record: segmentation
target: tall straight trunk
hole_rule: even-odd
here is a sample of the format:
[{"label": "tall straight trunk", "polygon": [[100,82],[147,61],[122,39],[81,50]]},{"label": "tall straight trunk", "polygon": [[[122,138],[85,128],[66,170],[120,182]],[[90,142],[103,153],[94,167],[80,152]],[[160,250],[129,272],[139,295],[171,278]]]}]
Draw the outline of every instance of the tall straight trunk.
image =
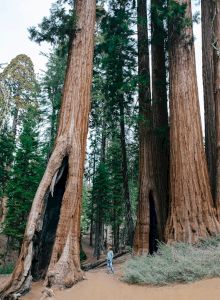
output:
[{"label": "tall straight trunk", "polygon": [[93,201],[92,199],[91,207],[91,211],[90,226],[90,235],[89,233],[90,237],[89,246],[91,246],[92,248],[93,244],[93,235],[94,219],[94,206]]},{"label": "tall straight trunk", "polygon": [[[220,226],[215,216],[212,206],[212,198],[204,149],[203,144],[200,115],[196,73],[194,46],[192,40],[192,25],[184,29],[181,35],[174,32],[169,32],[169,37],[173,36],[169,44],[170,98],[170,187],[171,207],[166,229],[166,238],[168,242],[177,241],[182,241],[192,243],[197,242],[201,237],[205,238],[211,234],[215,234],[220,232]],[[185,16],[191,19],[191,4],[190,0],[179,1],[175,1],[180,4],[184,3],[187,5]]]},{"label": "tall straight trunk", "polygon": [[162,233],[164,233],[168,210],[168,189],[169,155],[169,134],[168,115],[167,98],[166,75],[166,63],[165,40],[165,36],[164,21],[158,13],[162,8],[165,1],[163,0],[151,0],[151,48],[152,70],[152,105],[153,117],[154,139],[154,151],[156,159],[154,160],[155,164],[155,177],[160,209],[160,214]]},{"label": "tall straight trunk", "polygon": [[101,204],[97,207],[96,215],[95,226],[95,241],[94,254],[93,254],[97,259],[98,261],[100,258],[100,256],[104,248],[103,231],[103,216],[102,207],[103,203],[99,203]]},{"label": "tall straight trunk", "polygon": [[154,164],[155,158],[154,154],[153,125],[153,118],[151,102],[150,81],[149,58],[148,40],[147,21],[147,0],[137,0],[137,14],[138,20],[137,24],[138,28],[138,64],[139,86],[139,115],[140,119],[139,128],[139,141],[140,145],[139,154],[139,185],[138,204],[137,219],[134,242],[134,253],[139,254],[148,253],[151,247],[150,242],[150,232],[152,232],[150,218],[151,220],[150,207],[150,201],[152,201],[156,212],[156,217],[158,220],[155,230],[158,234],[160,230],[159,206],[157,189],[155,182]]},{"label": "tall straight trunk", "polygon": [[[104,228],[103,209],[104,201],[105,200],[100,197],[97,204],[96,209],[95,229],[95,241],[94,254],[92,255],[96,256],[97,260],[99,259],[101,254],[104,249],[104,237],[103,235],[104,231],[103,226]],[[102,129],[101,146],[101,155],[100,162],[103,164],[105,164],[106,144],[106,125],[103,119]]]},{"label": "tall straight trunk", "polygon": [[215,202],[217,210],[218,218],[219,221],[220,219],[220,3],[219,1],[215,1],[214,3],[213,1],[214,10],[212,22],[213,30],[213,36],[212,43],[214,54],[214,98],[216,113],[216,136],[217,134],[216,141],[216,151],[217,155],[216,168],[216,195]]},{"label": "tall straight trunk", "polygon": [[53,151],[42,179],[35,196],[29,217],[19,258],[12,276],[0,293],[0,299],[11,299],[15,293],[22,293],[30,289],[32,277],[37,278],[45,278],[46,286],[56,285],[63,287],[69,287],[84,277],[81,270],[79,257],[80,249],[79,241],[80,235],[80,215],[83,175],[89,112],[90,108],[90,96],[92,76],[93,48],[96,0],[76,0],[76,7],[77,20],[75,34],[69,54],[68,64],[64,87],[58,131]]},{"label": "tall straight trunk", "polygon": [[116,210],[117,204],[115,200],[113,203],[113,224],[112,229],[113,227],[113,244],[114,252],[117,253],[119,252],[119,242],[120,244],[119,238],[120,230],[120,226],[117,221],[117,208]]},{"label": "tall straight trunk", "polygon": [[214,7],[216,2],[212,0],[211,1],[203,0],[201,1],[202,19],[202,50],[203,72],[203,78],[204,100],[205,122],[205,147],[207,162],[212,194],[215,203],[216,176],[216,158],[217,153],[216,144],[216,123],[217,121],[215,112],[214,77],[213,44],[213,23],[215,11]]},{"label": "tall straight trunk", "polygon": [[126,143],[125,134],[125,126],[124,117],[125,119],[124,112],[124,100],[123,95],[120,95],[119,103],[120,123],[120,140],[121,144],[122,160],[122,164],[123,184],[123,193],[125,204],[125,208],[126,210],[125,215],[127,230],[127,244],[132,247],[133,243],[134,231],[134,224],[132,216],[132,210],[130,197],[129,188],[128,168],[127,155]]},{"label": "tall straight trunk", "polygon": [[[92,248],[93,244],[93,238],[94,222],[94,201],[92,196],[91,199],[91,210],[90,225],[90,240],[89,244]],[[96,155],[94,152],[93,161],[93,181],[94,183],[94,178],[96,167]]]}]

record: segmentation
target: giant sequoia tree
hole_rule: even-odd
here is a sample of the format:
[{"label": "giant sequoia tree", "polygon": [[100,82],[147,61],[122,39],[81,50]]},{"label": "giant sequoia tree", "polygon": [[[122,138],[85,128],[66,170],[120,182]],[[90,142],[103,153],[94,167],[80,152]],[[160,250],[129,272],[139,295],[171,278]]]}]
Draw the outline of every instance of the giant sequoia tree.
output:
[{"label": "giant sequoia tree", "polygon": [[154,164],[155,168],[154,170],[157,190],[160,209],[161,226],[162,234],[163,236],[168,212],[168,181],[169,159],[169,136],[168,113],[167,101],[166,66],[166,41],[167,33],[164,24],[166,20],[165,15],[160,12],[163,12],[166,1],[162,0],[151,0],[151,48],[152,70],[152,107],[153,121],[154,143]]},{"label": "giant sequoia tree", "polygon": [[[150,83],[149,57],[148,42],[146,0],[138,0],[137,4],[138,30],[138,53],[139,85],[139,106],[140,114],[139,137],[140,141],[139,160],[139,188],[138,203],[137,222],[135,231],[134,246],[134,251],[139,254],[146,252],[148,253],[149,249],[150,215],[150,206],[152,206],[152,210],[154,210],[154,223],[151,229],[157,231],[156,215],[155,204],[158,204],[156,191],[153,162],[154,162],[153,136],[152,127],[153,123],[152,116]],[[157,214],[158,212],[158,206],[157,208]]]},{"label": "giant sequoia tree", "polygon": [[215,7],[217,2],[211,1],[201,0],[202,16],[202,48],[203,70],[203,76],[204,98],[205,122],[205,146],[210,182],[212,191],[212,195],[215,203],[216,176],[216,124],[215,102],[214,85],[214,56],[213,58],[214,50],[213,46],[214,28],[213,23],[216,19],[217,15],[215,15]]},{"label": "giant sequoia tree", "polygon": [[203,74],[205,118],[205,141],[207,161],[214,203],[217,210],[218,220],[220,217],[220,103],[220,31],[220,3],[217,1],[212,1],[208,2],[204,0],[200,3],[202,4],[202,23],[203,45]]},{"label": "giant sequoia tree", "polygon": [[212,22],[211,26],[213,30],[212,35],[213,59],[214,67],[213,90],[214,92],[215,114],[216,128],[215,126],[216,132],[216,180],[213,182],[216,183],[215,192],[215,203],[217,210],[218,218],[220,221],[220,5],[219,1],[214,1],[213,6],[213,15]]},{"label": "giant sequoia tree", "polygon": [[207,167],[203,145],[197,86],[195,64],[194,44],[192,38],[191,9],[191,4],[190,0],[183,1],[170,1],[170,7],[176,20],[175,25],[170,24],[169,33],[170,38],[169,49],[170,91],[170,190],[171,206],[166,231],[166,237],[168,241],[183,241],[192,243],[198,241],[199,237],[205,237],[211,234],[219,233],[220,226],[216,219],[212,205],[212,199]]},{"label": "giant sequoia tree", "polygon": [[140,0],[137,2],[138,32],[138,58],[139,80],[139,103],[140,115],[139,134],[140,145],[139,156],[139,183],[138,210],[134,246],[135,252],[141,254],[148,251],[151,253],[157,249],[156,239],[162,239],[164,230],[167,211],[167,172],[168,168],[167,141],[168,119],[167,106],[166,83],[165,52],[165,38],[164,21],[158,12],[162,10],[164,1],[151,0],[151,18],[152,40],[151,52],[152,62],[152,98],[151,100],[150,81],[149,58],[148,42],[146,0]]},{"label": "giant sequoia tree", "polygon": [[90,94],[92,74],[93,48],[93,41],[95,18],[96,0],[77,0],[76,7],[77,23],[69,54],[67,71],[65,81],[60,116],[58,131],[53,151],[42,179],[35,196],[29,217],[19,258],[12,277],[0,292],[1,299],[8,299],[12,298],[14,293],[23,292],[29,289],[32,277],[36,279],[45,278],[48,285],[56,285],[67,287],[72,285],[83,277],[80,267],[79,255],[80,215],[83,170],[88,123],[88,117],[90,105]]}]

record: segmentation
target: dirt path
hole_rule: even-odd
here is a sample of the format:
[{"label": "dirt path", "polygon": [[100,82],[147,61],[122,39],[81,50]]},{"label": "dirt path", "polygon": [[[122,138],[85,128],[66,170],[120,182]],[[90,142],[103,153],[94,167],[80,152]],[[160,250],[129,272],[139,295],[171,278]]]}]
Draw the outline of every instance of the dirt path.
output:
[{"label": "dirt path", "polygon": [[[85,280],[77,284],[70,289],[59,291],[55,291],[55,300],[135,300],[209,300],[220,300],[220,278],[205,280],[190,284],[175,285],[166,287],[155,287],[145,286],[129,285],[120,281],[119,279],[122,265],[127,258],[127,255],[118,259],[114,263],[115,271],[116,271],[114,275],[106,274],[106,268],[102,269],[92,270],[86,273],[87,280]],[[34,283],[31,291],[25,296],[20,299],[24,300],[41,300],[42,283]],[[93,262],[96,260],[91,256],[92,250],[88,245],[88,241],[85,241],[84,249],[88,256],[87,262]],[[0,281],[2,281],[2,277]]]},{"label": "dirt path", "polygon": [[[177,285],[166,287],[145,287],[125,284],[118,280],[117,271],[115,275],[110,275],[106,274],[104,269],[92,271],[86,273],[88,280],[85,280],[79,283],[70,289],[56,292],[56,300],[71,300],[75,299],[80,300],[149,300],[208,300],[206,299],[215,300],[220,300],[220,279],[215,279],[205,280],[191,284],[183,285]],[[38,283],[34,285],[32,290],[29,294],[22,298],[24,300],[39,300],[41,296],[41,292],[42,286]]]}]

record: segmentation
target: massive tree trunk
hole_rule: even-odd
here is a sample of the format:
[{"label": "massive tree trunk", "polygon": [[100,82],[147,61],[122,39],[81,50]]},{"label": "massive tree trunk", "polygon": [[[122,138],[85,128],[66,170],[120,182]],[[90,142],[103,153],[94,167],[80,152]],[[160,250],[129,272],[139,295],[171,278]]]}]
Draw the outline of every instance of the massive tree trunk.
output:
[{"label": "massive tree trunk", "polygon": [[166,74],[166,69],[165,34],[164,24],[163,20],[158,12],[160,12],[165,1],[163,0],[151,0],[151,40],[152,76],[152,106],[153,116],[154,138],[154,153],[155,175],[156,185],[158,194],[160,209],[160,215],[162,231],[162,234],[164,234],[168,211],[168,181],[169,159],[169,133],[168,116],[167,97]]},{"label": "massive tree trunk", "polygon": [[15,293],[22,293],[29,290],[32,278],[45,278],[46,286],[55,285],[63,287],[69,287],[83,278],[79,257],[80,249],[79,245],[80,231],[80,213],[85,152],[88,123],[88,117],[90,106],[90,95],[92,75],[93,47],[96,0],[76,0],[76,11],[77,21],[75,34],[69,54],[68,65],[65,81],[60,115],[59,126],[54,148],[43,177],[35,196],[29,217],[19,258],[11,278],[0,293],[0,299],[11,299]]},{"label": "massive tree trunk", "polygon": [[[169,37],[173,36],[169,46],[170,87],[170,185],[171,207],[166,229],[166,238],[168,242],[177,241],[182,241],[192,243],[197,242],[200,237],[206,237],[220,232],[220,226],[215,216],[212,206],[212,198],[202,137],[196,74],[194,46],[192,39],[192,26],[184,28],[182,34],[174,32],[169,32]],[[179,1],[178,4],[187,3],[185,16],[191,19],[191,0]]]},{"label": "massive tree trunk", "polygon": [[[154,158],[153,135],[153,119],[151,102],[150,81],[149,58],[148,42],[146,0],[138,0],[137,4],[138,28],[138,61],[139,83],[139,117],[140,115],[139,132],[140,147],[139,154],[139,187],[138,204],[137,219],[134,242],[134,252],[138,254],[148,253],[150,248],[152,253],[156,248],[155,239],[161,238],[159,210],[158,194],[155,182],[154,164],[155,156]],[[150,203],[153,208],[150,211]]]},{"label": "massive tree trunk", "polygon": [[219,1],[215,1],[213,5],[214,7],[213,12],[212,25],[208,25],[213,27],[213,34],[212,43],[214,54],[214,97],[216,113],[216,136],[217,134],[216,147],[217,158],[216,165],[216,195],[215,202],[217,210],[218,216],[218,220],[220,220],[220,5]]},{"label": "massive tree trunk", "polygon": [[202,15],[202,49],[203,71],[204,102],[205,118],[205,147],[210,181],[212,194],[215,203],[216,176],[216,129],[215,125],[217,120],[215,120],[215,110],[214,87],[214,78],[213,45],[213,33],[214,7],[215,5],[213,0],[210,1],[204,0],[201,1]]}]

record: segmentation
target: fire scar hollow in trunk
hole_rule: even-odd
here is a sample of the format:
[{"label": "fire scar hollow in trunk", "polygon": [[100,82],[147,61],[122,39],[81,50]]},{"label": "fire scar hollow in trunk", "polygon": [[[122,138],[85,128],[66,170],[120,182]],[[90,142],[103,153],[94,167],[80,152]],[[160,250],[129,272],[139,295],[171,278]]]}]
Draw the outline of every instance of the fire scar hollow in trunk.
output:
[{"label": "fire scar hollow in trunk", "polygon": [[92,75],[93,48],[96,0],[76,0],[76,6],[77,24],[69,55],[60,114],[59,126],[54,148],[43,177],[36,193],[32,206],[28,221],[20,254],[13,275],[0,292],[0,299],[14,299],[15,294],[21,294],[30,289],[32,278],[37,279],[44,278],[47,286],[55,285],[63,287],[70,287],[76,282],[82,279],[83,275],[80,266],[79,251],[81,195],[87,132],[88,128],[88,118],[90,106],[90,95]]}]

